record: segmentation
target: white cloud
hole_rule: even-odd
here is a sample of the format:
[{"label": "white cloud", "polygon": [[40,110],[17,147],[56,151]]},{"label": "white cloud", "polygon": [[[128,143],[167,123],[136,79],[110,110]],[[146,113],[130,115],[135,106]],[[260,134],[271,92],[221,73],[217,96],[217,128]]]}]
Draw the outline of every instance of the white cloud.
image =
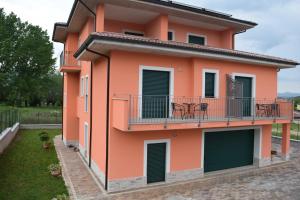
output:
[{"label": "white cloud", "polygon": [[[299,24],[300,14],[300,0],[263,0],[259,1],[239,0],[176,0],[184,3],[219,11],[231,14],[235,17],[257,22],[259,25],[255,28],[237,36],[237,49],[242,50],[266,54],[293,59],[300,61],[300,28]],[[6,12],[14,11],[22,20],[26,20],[36,25],[40,25],[43,29],[47,29],[51,38],[52,36],[53,26],[55,22],[66,22],[70,12],[74,0],[12,0],[0,0],[0,7],[4,7]],[[279,92],[291,91],[294,92],[300,92],[300,67],[296,69],[283,70],[279,74]],[[63,48],[61,44],[55,43],[55,56],[58,57]]]}]

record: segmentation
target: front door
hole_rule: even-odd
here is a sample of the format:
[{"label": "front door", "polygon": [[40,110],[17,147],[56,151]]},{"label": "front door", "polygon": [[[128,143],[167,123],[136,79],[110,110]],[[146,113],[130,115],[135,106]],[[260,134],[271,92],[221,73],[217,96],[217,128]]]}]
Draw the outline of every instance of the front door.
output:
[{"label": "front door", "polygon": [[246,77],[236,76],[235,79],[240,82],[242,83],[243,91],[243,95],[241,99],[239,100],[242,106],[242,113],[244,117],[251,116],[252,110],[252,80],[253,82],[252,78],[248,77]]},{"label": "front door", "polygon": [[165,181],[166,167],[166,143],[157,143],[153,144],[148,144],[147,147],[147,184],[152,183]]},{"label": "front door", "polygon": [[142,99],[142,117],[145,118],[165,118],[169,116],[169,105],[170,83],[170,72],[165,71],[143,70],[143,76]]}]

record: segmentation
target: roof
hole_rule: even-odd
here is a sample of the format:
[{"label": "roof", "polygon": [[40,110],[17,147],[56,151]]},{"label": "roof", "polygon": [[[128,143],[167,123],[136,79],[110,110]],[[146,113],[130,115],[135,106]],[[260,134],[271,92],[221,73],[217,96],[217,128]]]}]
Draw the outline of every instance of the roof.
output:
[{"label": "roof", "polygon": [[[179,3],[173,1],[159,0],[79,0],[75,0],[67,22],[65,23],[61,22],[55,23],[54,27],[52,40],[58,42],[62,42],[61,39],[56,38],[64,38],[61,34],[65,35],[67,31],[74,32],[75,29],[73,27],[75,22],[80,24],[80,27],[84,21],[80,19],[88,16],[92,16],[90,12],[85,8],[82,5],[81,1],[88,5],[89,8],[93,10],[98,3],[102,3],[114,5],[121,5],[124,7],[133,7],[139,9],[144,9],[147,7],[148,10],[154,11],[154,10],[163,12],[170,15],[175,14],[182,18],[192,18],[190,19],[201,21],[205,19],[209,23],[214,24],[223,23],[227,26],[232,26],[235,31],[239,32],[255,27],[257,24],[254,22],[239,19],[235,18],[230,15],[223,13],[207,9]],[[60,30],[61,32],[57,31]]]},{"label": "roof", "polygon": [[162,41],[157,39],[153,39],[144,37],[128,35],[118,33],[104,32],[101,33],[92,33],[82,45],[74,55],[77,59],[87,48],[90,48],[96,42],[101,44],[100,48],[105,48],[109,49],[110,47],[114,46],[114,48],[126,44],[127,46],[124,50],[132,50],[136,48],[144,49],[151,48],[151,52],[155,52],[155,50],[162,52],[178,53],[179,54],[186,57],[205,57],[218,59],[223,60],[231,60],[239,62],[255,63],[262,65],[267,65],[279,68],[290,68],[294,67],[300,64],[293,60],[287,59],[271,56],[253,53],[242,51],[227,49],[213,47],[179,42],[173,41]]}]

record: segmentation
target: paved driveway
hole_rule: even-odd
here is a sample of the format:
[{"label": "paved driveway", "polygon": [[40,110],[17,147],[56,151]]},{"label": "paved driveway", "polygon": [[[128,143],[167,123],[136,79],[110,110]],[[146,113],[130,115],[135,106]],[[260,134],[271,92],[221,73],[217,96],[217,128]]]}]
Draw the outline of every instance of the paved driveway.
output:
[{"label": "paved driveway", "polygon": [[[111,199],[126,200],[130,199],[134,200],[139,199],[183,200],[218,200],[241,199],[246,200],[250,199],[289,200],[300,200],[300,143],[292,145],[291,161],[286,163],[262,169],[257,169],[249,174],[243,174],[232,176],[229,175],[224,178],[205,181],[201,181],[173,186],[149,189],[125,194],[120,194],[108,197],[106,199]],[[273,147],[279,147],[279,145],[275,143]]]}]

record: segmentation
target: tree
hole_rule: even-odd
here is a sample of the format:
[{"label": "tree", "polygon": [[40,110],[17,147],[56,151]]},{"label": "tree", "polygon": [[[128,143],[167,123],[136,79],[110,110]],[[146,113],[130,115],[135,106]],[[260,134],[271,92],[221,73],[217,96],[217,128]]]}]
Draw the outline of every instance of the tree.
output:
[{"label": "tree", "polygon": [[53,59],[53,45],[50,41],[47,32],[43,30],[38,26],[31,25],[27,22],[22,22],[16,15],[12,13],[8,15],[0,7],[0,82],[1,86],[0,91],[0,100],[8,102],[13,105],[20,105],[23,101],[26,106],[30,104],[34,106],[41,104],[43,96],[45,97],[48,92],[49,87],[47,86],[48,81],[55,71],[55,59]]}]

